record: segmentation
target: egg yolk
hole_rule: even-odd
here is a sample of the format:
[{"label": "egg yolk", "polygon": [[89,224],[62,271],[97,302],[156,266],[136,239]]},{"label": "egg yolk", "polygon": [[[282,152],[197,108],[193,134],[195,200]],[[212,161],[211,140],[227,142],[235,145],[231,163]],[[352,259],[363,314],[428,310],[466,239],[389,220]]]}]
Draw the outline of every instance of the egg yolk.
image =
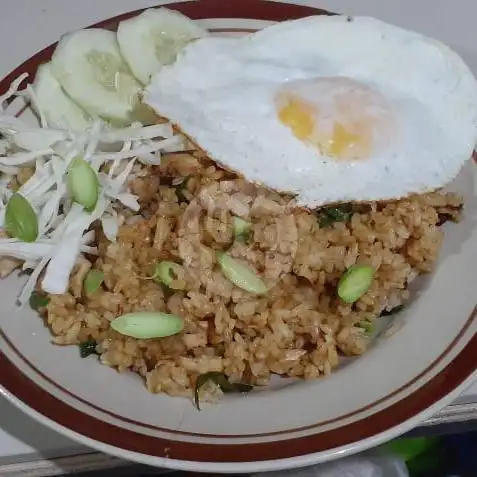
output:
[{"label": "egg yolk", "polygon": [[291,130],[296,138],[316,148],[321,155],[341,160],[359,160],[369,158],[380,144],[388,143],[394,133],[395,125],[392,108],[380,92],[352,79],[341,77],[329,77],[294,81],[286,84],[276,95],[277,114],[280,121]]}]

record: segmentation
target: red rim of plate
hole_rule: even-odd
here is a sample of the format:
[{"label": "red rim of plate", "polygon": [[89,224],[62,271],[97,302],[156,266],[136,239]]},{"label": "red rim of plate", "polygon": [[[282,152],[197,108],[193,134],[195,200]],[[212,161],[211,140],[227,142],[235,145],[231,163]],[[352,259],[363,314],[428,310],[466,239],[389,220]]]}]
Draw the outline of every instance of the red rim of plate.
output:
[{"label": "red rim of plate", "polygon": [[[109,423],[82,412],[51,395],[17,369],[0,350],[0,386],[10,395],[54,423],[99,444],[105,444],[122,450],[153,457],[204,463],[231,463],[269,461],[303,456],[347,446],[379,435],[415,417],[447,396],[467,380],[477,369],[476,353],[477,335],[474,335],[448,366],[419,388],[400,401],[365,418],[339,428],[297,438],[250,444],[207,444],[165,439],[142,434]],[[175,9],[194,19],[225,18],[237,18],[258,20],[281,21],[319,14],[331,14],[326,11],[303,6],[258,0],[196,0],[198,1],[169,4],[168,8]],[[6,91],[13,79],[26,72],[33,76],[39,65],[49,60],[57,44],[53,44],[34,55],[13,71],[0,82],[0,95]],[[459,344],[460,339],[477,316],[477,306],[465,326],[452,343],[424,374],[428,373],[437,365]],[[120,21],[138,14],[141,10],[137,10],[100,22],[92,27],[115,29]],[[8,341],[1,330],[1,335]]]}]

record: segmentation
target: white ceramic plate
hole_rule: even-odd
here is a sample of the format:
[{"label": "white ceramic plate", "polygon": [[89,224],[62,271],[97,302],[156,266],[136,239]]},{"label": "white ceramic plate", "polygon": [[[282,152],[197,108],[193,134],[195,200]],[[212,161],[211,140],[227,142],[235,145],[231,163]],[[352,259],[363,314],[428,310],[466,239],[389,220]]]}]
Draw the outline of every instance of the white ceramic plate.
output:
[{"label": "white ceramic plate", "polygon": [[[149,394],[135,375],[117,373],[91,359],[81,360],[75,347],[58,347],[50,345],[50,335],[34,312],[26,309],[19,312],[13,305],[21,282],[15,276],[1,283],[2,310],[0,314],[0,392],[26,412],[52,428],[87,445],[118,456],[151,465],[195,471],[236,472],[242,473],[304,466],[364,450],[405,432],[456,398],[477,374],[477,322],[476,295],[477,273],[477,222],[476,165],[471,159],[452,187],[466,198],[465,218],[460,225],[446,227],[446,238],[436,272],[420,284],[411,304],[392,325],[396,332],[380,338],[368,353],[344,366],[328,378],[305,383],[279,379],[268,389],[241,397],[228,397],[198,413],[188,400]],[[220,34],[241,34],[261,28],[274,22],[323,12],[306,7],[255,0],[228,2],[221,0],[201,0],[171,5]],[[54,48],[54,44],[29,59],[0,83],[1,94],[12,80],[25,71],[33,75],[39,64],[48,60]],[[114,29],[119,21],[138,13],[133,12],[95,25]]]}]

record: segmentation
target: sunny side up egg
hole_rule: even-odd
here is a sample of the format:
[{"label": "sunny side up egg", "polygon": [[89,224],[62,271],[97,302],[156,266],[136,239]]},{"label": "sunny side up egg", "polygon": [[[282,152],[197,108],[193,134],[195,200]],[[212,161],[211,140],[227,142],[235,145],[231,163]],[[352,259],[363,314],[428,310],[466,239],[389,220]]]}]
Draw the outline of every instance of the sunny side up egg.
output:
[{"label": "sunny side up egg", "polygon": [[168,118],[218,163],[242,175],[247,179],[296,196],[299,204],[311,208],[338,202],[388,200],[437,189],[451,182],[471,155],[477,139],[477,82],[464,61],[451,49],[437,41],[368,17],[317,16],[277,24],[243,38],[209,37],[198,40],[185,48],[173,65],[163,68],[153,79],[144,100],[161,115]]}]

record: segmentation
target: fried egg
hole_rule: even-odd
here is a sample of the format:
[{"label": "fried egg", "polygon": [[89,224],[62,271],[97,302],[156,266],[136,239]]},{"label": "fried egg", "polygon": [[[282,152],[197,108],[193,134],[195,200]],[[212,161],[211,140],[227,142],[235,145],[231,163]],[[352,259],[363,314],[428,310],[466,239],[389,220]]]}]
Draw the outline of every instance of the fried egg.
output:
[{"label": "fried egg", "polygon": [[441,188],[453,179],[471,155],[477,139],[477,83],[471,72],[459,55],[440,42],[369,17],[315,16],[277,24],[245,37],[206,37],[186,46],[174,64],[163,68],[153,79],[143,98],[158,114],[167,118],[221,165],[240,174],[250,181],[265,185],[275,190],[295,194],[298,204],[311,208],[339,202],[389,200]]}]

